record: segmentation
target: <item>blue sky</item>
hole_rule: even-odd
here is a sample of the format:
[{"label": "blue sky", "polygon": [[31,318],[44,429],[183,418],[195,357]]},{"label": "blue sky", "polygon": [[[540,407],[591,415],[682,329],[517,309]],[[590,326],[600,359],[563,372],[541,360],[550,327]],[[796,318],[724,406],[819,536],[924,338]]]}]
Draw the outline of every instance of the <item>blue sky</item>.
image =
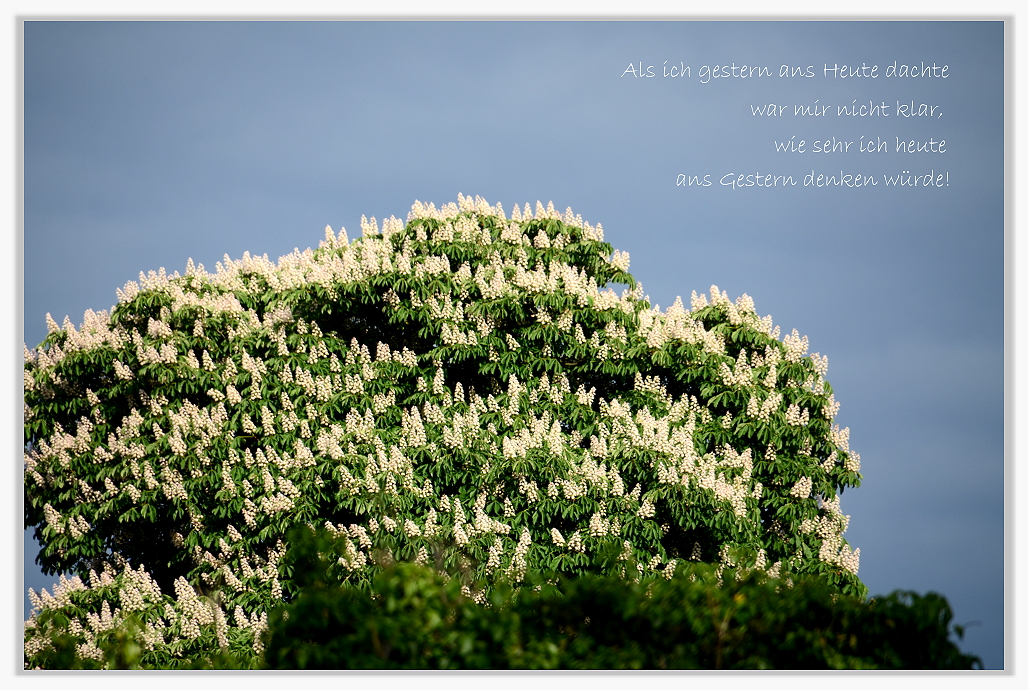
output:
[{"label": "blue sky", "polygon": [[[182,271],[189,257],[211,269],[224,255],[267,254],[272,258],[318,243],[326,224],[355,233],[361,215],[404,217],[415,199],[443,204],[462,192],[511,205],[550,200],[604,226],[608,242],[632,255],[631,270],[661,307],[715,284],[734,298],[745,292],[787,332],[796,327],[830,362],[828,374],[863,467],[864,485],[843,495],[842,509],[853,517],[846,538],[861,551],[861,577],[873,593],[938,590],[950,600],[958,623],[970,623],[963,646],[994,668],[1003,666],[1003,305],[1003,30],[1000,22],[387,22],[27,22],[24,27],[24,341],[32,347],[46,335],[45,313],[79,322],[85,309],[109,308],[123,283],[158,267]],[[803,185],[806,174],[840,174],[873,176],[878,186],[840,188]],[[796,186],[734,188],[719,183],[728,174],[793,176]],[[950,174],[942,187],[890,187],[883,179],[903,172]],[[771,77],[700,78],[701,66],[768,66]],[[948,65],[947,77],[884,77],[892,63]],[[824,65],[879,66],[877,78],[824,76]],[[946,142],[946,152],[896,153],[895,139]],[[839,116],[837,107],[854,103],[888,104],[887,115]],[[53,582],[31,563],[35,548],[26,543],[25,585],[40,588]],[[935,106],[942,117],[902,117],[896,103]],[[848,152],[814,153],[814,141],[854,141]],[[775,152],[775,141],[806,140],[806,153]],[[860,137],[886,140],[889,151],[860,153]],[[752,106],[787,105],[779,118],[753,116]],[[691,66],[690,77],[662,77],[665,63]],[[710,176],[711,186],[678,186],[679,175]],[[830,106],[821,117],[795,115],[794,105]],[[813,77],[779,77],[781,66],[812,68]],[[656,77],[636,78],[626,68],[643,63]]]}]

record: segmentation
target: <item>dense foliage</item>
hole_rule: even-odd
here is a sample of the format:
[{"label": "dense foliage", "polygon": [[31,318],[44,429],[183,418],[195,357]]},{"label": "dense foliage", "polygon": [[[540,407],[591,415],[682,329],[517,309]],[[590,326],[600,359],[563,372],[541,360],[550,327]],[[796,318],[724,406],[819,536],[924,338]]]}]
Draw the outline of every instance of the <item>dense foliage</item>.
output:
[{"label": "dense foliage", "polygon": [[719,577],[714,565],[685,563],[670,580],[631,582],[618,577],[590,575],[548,581],[534,573],[518,592],[500,583],[490,594],[487,607],[475,603],[460,594],[460,577],[446,578],[430,568],[407,563],[384,569],[375,578],[371,594],[324,576],[323,563],[310,540],[294,540],[289,553],[307,575],[301,596],[272,615],[266,661],[268,668],[295,669],[968,669],[982,664],[976,657],[962,654],[949,636],[962,634],[960,627],[950,628],[951,612],[944,597],[901,592],[866,603],[854,597],[841,596],[818,577],[798,577],[788,585],[760,571],[739,572],[729,568]]},{"label": "dense foliage", "polygon": [[328,229],[319,249],[293,252],[274,263],[263,257],[226,258],[213,275],[190,261],[184,276],[150,272],[124,287],[112,314],[87,312],[82,326],[51,324],[47,340],[25,355],[25,523],[36,528],[44,571],[73,573],[51,592],[29,593],[38,612],[26,624],[26,667],[46,666],[62,644],[73,644],[79,657],[104,662],[104,641],[133,627],[142,665],[172,667],[227,653],[244,666],[259,663],[269,610],[301,593],[295,571],[283,560],[288,530],[301,524],[325,527],[340,540],[330,577],[365,590],[380,569],[398,561],[431,564],[440,572],[462,572],[461,592],[484,604],[498,578],[516,584],[535,571],[575,577],[590,572],[643,582],[671,578],[683,560],[766,571],[771,578],[810,575],[842,595],[864,596],[857,557],[841,536],[849,519],[839,509],[840,492],[859,483],[859,457],[848,449],[848,431],[832,424],[838,406],[824,377],[828,365],[795,330],[784,337],[744,294],[733,302],[716,288],[663,311],[651,306],[628,269],[628,256],[603,241],[602,228],[550,207],[515,209],[511,217],[477,197],[441,208],[415,203],[407,221],[363,222],[363,237],[353,241]]}]

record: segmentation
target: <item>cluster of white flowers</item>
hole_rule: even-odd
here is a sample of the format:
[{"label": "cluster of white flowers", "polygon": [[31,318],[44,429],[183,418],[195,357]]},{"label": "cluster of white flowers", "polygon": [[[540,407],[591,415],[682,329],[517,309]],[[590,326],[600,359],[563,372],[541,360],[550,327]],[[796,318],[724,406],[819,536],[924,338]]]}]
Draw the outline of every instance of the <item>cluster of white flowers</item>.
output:
[{"label": "cluster of white flowers", "polygon": [[114,360],[113,365],[116,375],[119,379],[126,380],[131,380],[133,377],[133,373],[130,368],[123,364],[118,360]]},{"label": "cluster of white flowers", "polygon": [[854,575],[858,574],[859,568],[860,548],[853,550],[847,545],[843,545],[840,549],[837,558],[836,563]]},{"label": "cluster of white flowers", "polygon": [[808,476],[804,476],[797,480],[790,491],[790,495],[799,499],[804,499],[809,497],[812,490],[812,479]]},{"label": "cluster of white flowers", "polygon": [[358,570],[366,566],[369,560],[367,554],[363,551],[358,549],[350,539],[344,537],[344,543],[345,555],[337,560],[339,563],[349,570]]},{"label": "cluster of white flowers", "polygon": [[500,566],[502,553],[503,553],[503,540],[499,537],[497,537],[489,549],[486,567],[487,572],[492,572]]},{"label": "cluster of white flowers", "polygon": [[123,610],[128,611],[143,610],[151,602],[161,601],[162,594],[155,580],[147,572],[141,564],[138,570],[133,570],[129,564],[124,571],[124,580],[119,593]]},{"label": "cluster of white flowers", "polygon": [[[643,311],[639,313],[640,324],[639,333],[646,338],[648,347],[661,348],[676,341],[698,344],[709,353],[724,354],[726,350],[723,335],[704,328],[702,321],[696,319],[692,313],[684,308],[680,296],[665,313],[661,314],[657,304],[652,311]],[[712,285],[712,290],[717,288]],[[753,319],[758,318],[753,314]]]},{"label": "cluster of white flowers", "polygon": [[753,374],[752,369],[747,360],[747,354],[745,349],[740,351],[734,368],[730,368],[725,362],[720,363],[720,372],[722,380],[727,386],[750,386],[753,382]]},{"label": "cluster of white flowers", "polygon": [[528,553],[532,542],[530,533],[527,529],[523,529],[516,547],[508,569],[508,573],[516,583],[522,581],[527,570],[527,563]]},{"label": "cluster of white flowers", "polygon": [[584,553],[585,547],[582,537],[579,531],[575,531],[569,539],[567,540],[566,545],[569,550]]},{"label": "cluster of white flowers", "polygon": [[38,596],[31,587],[28,591],[28,595],[34,609],[40,611],[59,608],[66,606],[71,603],[71,596],[73,592],[84,590],[88,587],[77,575],[69,579],[61,574],[59,582],[53,586],[53,596],[44,588]]},{"label": "cluster of white flowers", "polygon": [[786,413],[786,423],[792,426],[804,426],[809,423],[809,410],[805,408],[801,410],[799,406],[794,403],[789,406]]},{"label": "cluster of white flowers", "polygon": [[808,337],[804,336],[801,338],[797,330],[793,329],[792,334],[786,335],[783,341],[785,348],[785,353],[784,357],[787,362],[798,362],[807,352],[809,345]]},{"label": "cluster of white flowers", "polygon": [[[182,577],[175,581],[175,599],[162,594],[157,584],[141,565],[137,570],[124,562],[118,571],[107,562],[99,575],[91,570],[88,586],[78,577],[68,579],[62,576],[52,596],[44,590],[40,596],[30,589],[29,595],[35,609],[26,624],[25,654],[27,659],[49,648],[54,633],[68,633],[78,640],[76,647],[79,656],[104,662],[104,655],[98,643],[99,636],[123,625],[130,612],[152,611],[160,614],[140,631],[140,640],[146,649],[197,638],[207,629],[213,633],[219,645],[226,647],[233,630],[245,629],[248,637],[259,647],[261,633],[267,626],[267,613],[255,614],[247,619],[241,608],[236,608],[234,626],[230,624],[222,609],[213,602],[202,600]],[[88,610],[89,604],[69,609],[74,592],[83,593],[89,601],[97,601],[97,610]],[[40,624],[38,616],[41,611],[59,608],[65,615],[63,619],[49,619],[45,625]],[[121,607],[113,607],[105,593],[112,593],[121,603]]]}]

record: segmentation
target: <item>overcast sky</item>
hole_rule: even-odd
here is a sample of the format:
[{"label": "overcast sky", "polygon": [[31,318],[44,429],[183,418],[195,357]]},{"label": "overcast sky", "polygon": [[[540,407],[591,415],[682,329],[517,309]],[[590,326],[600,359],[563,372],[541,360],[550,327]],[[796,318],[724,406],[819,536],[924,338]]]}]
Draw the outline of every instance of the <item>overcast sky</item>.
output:
[{"label": "overcast sky", "polygon": [[[846,538],[861,551],[860,576],[874,594],[900,589],[941,592],[950,600],[958,623],[973,622],[962,646],[996,669],[1003,664],[1003,150],[1003,30],[1001,22],[709,22],[457,23],[31,22],[24,31],[24,341],[33,347],[46,335],[45,314],[80,322],[84,311],[110,308],[117,289],[147,270],[183,271],[188,257],[212,270],[224,255],[267,254],[272,258],[319,243],[326,223],[358,235],[360,215],[404,218],[415,199],[440,205],[468,193],[505,205],[552,201],[604,226],[607,241],[631,254],[631,271],[661,308],[715,284],[734,298],[744,292],[787,333],[796,327],[830,362],[828,373],[865,476],[864,485],[843,495],[841,508],[852,517]],[[859,175],[878,184],[841,187],[803,184],[807,175]],[[25,587],[51,585],[32,562],[36,547],[26,542]],[[893,186],[885,182],[906,171],[940,186]],[[931,76],[886,76],[892,64],[927,68]],[[802,141],[805,152],[776,152],[775,142]],[[917,153],[896,152],[897,138],[925,149]],[[826,139],[844,150],[817,153]],[[738,179],[778,186],[730,186]],[[710,186],[687,184],[708,174]]]}]

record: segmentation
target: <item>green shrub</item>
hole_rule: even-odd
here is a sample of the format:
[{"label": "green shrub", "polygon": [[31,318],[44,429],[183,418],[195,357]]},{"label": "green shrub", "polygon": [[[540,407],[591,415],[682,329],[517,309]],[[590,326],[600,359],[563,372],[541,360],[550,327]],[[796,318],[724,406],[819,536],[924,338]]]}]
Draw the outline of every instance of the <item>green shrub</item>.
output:
[{"label": "green shrub", "polygon": [[950,609],[943,596],[898,593],[866,603],[839,593],[818,578],[800,575],[789,582],[768,577],[763,571],[718,570],[709,564],[684,564],[671,579],[633,582],[616,577],[588,574],[573,578],[546,578],[533,573],[520,588],[496,584],[485,606],[463,596],[460,572],[451,577],[421,565],[402,563],[381,570],[368,591],[326,577],[309,540],[292,539],[304,553],[297,561],[312,577],[297,599],[272,614],[265,662],[269,668],[292,669],[968,669],[982,664],[976,657],[964,655],[950,639]]}]

